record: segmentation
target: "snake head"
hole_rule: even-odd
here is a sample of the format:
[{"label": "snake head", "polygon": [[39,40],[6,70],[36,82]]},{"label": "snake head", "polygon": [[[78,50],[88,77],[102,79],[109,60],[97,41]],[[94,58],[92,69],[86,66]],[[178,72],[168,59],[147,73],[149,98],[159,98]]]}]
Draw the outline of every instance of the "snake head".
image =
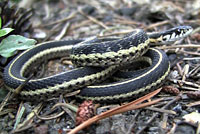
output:
[{"label": "snake head", "polygon": [[186,37],[191,34],[191,33],[193,30],[194,29],[190,26],[177,26],[179,27],[175,27],[171,29],[167,30],[163,32],[162,33],[162,41],[167,43],[168,42],[173,42],[181,39]]}]

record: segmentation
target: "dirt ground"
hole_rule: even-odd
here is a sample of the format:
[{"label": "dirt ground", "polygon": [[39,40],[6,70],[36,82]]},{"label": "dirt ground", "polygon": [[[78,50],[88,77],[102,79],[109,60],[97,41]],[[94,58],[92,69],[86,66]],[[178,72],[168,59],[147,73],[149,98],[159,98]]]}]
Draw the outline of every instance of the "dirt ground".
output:
[{"label": "dirt ground", "polygon": [[[192,26],[194,30],[191,35],[186,38],[171,44],[152,46],[164,50],[169,58],[171,65],[171,71],[166,81],[162,87],[162,91],[151,100],[162,99],[162,101],[146,107],[117,114],[96,122],[78,133],[97,134],[174,134],[200,134],[200,115],[199,111],[200,101],[199,102],[200,94],[200,52],[200,0],[139,0],[71,0],[62,0],[58,1],[54,0],[47,0],[43,1],[39,0],[23,0],[16,5],[31,11],[31,15],[28,17],[26,25],[21,25],[21,30],[20,34],[29,38],[36,39],[38,43],[55,40],[62,40],[93,37],[95,36],[110,37],[121,37],[125,34],[130,32],[137,28],[142,29],[147,32],[159,32],[174,27],[182,25],[187,25]],[[72,129],[76,127],[76,113],[67,104],[72,105],[76,110],[82,102],[68,94],[61,94],[63,95],[46,100],[43,102],[21,101],[18,97],[8,101],[4,99],[1,103],[0,108],[0,134],[13,133],[31,133],[46,134],[67,133]],[[50,60],[42,65],[36,75],[44,77],[60,73],[67,70],[74,68],[68,58],[64,57],[62,59]],[[95,114],[99,114],[108,110],[118,107],[131,101],[112,104],[94,104]],[[5,89],[1,79],[1,90]]]}]

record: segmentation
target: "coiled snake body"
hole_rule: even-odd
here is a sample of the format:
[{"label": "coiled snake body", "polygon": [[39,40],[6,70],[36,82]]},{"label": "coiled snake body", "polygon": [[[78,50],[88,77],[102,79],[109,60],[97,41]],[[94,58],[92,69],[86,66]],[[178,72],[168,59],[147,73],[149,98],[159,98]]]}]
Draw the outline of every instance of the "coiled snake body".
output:
[{"label": "coiled snake body", "polygon": [[[88,99],[103,102],[107,101],[122,100],[134,97],[137,97],[153,89],[162,83],[167,76],[170,70],[170,65],[167,56],[163,51],[153,48],[149,48],[149,43],[162,43],[174,41],[190,34],[193,29],[189,26],[180,26],[159,33],[147,34],[142,30],[136,30],[121,38],[114,38],[85,40],[79,39],[75,40],[59,41],[45,42],[25,51],[10,62],[8,66],[5,68],[3,77],[6,86],[10,91],[14,92],[17,87],[25,82],[26,78],[24,77],[26,73],[32,66],[37,65],[48,59],[57,58],[70,55],[72,61],[78,68],[59,74],[43,78],[30,80],[25,85],[19,95],[24,99],[44,99],[63,93],[69,93],[81,89],[81,90],[77,97],[84,99]],[[94,85],[95,84],[103,81],[119,70],[123,69],[124,66],[130,66],[129,64],[139,57],[140,60],[147,61],[150,65],[144,69],[127,73],[124,80],[111,83]]]}]

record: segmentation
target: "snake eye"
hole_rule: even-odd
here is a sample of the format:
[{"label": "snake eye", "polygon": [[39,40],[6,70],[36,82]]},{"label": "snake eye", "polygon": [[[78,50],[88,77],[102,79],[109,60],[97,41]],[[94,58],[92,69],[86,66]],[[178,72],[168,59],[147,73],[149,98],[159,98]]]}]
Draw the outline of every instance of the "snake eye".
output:
[{"label": "snake eye", "polygon": [[175,35],[180,35],[182,32],[183,31],[179,29],[175,32],[177,34]]},{"label": "snake eye", "polygon": [[163,39],[163,41],[166,41],[167,40],[164,36]]}]

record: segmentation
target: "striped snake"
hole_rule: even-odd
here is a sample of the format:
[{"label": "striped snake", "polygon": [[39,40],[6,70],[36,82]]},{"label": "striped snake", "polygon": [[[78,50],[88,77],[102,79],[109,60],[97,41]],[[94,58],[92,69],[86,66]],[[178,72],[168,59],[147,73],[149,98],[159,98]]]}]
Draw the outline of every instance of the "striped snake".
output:
[{"label": "striped snake", "polygon": [[[164,52],[155,48],[149,48],[149,44],[154,43],[165,43],[172,42],[185,37],[191,33],[193,27],[187,26],[180,26],[161,32],[148,34],[139,28],[121,38],[96,38],[83,40],[83,39],[60,41],[52,41],[39,44],[32,48],[25,51],[19,55],[8,64],[4,71],[3,78],[6,86],[10,91],[15,92],[15,89],[20,85],[24,83],[27,78],[25,76],[33,66],[35,66],[47,60],[54,58],[59,58],[65,56],[69,56],[73,63],[77,68],[55,75],[47,77],[29,80],[24,86],[22,90],[19,94],[22,99],[37,100],[44,99],[64,93],[69,93],[80,89],[80,93],[76,96],[82,99],[88,99],[101,102],[108,102],[119,101],[134,98],[143,95],[159,86],[165,79],[169,73],[170,69],[170,64],[168,58]],[[120,71],[127,67],[130,68],[132,64],[136,64],[136,61],[145,61],[150,65],[146,68],[128,72]],[[98,84],[104,81],[113,74],[117,76],[123,77],[123,80],[108,83]]]}]

